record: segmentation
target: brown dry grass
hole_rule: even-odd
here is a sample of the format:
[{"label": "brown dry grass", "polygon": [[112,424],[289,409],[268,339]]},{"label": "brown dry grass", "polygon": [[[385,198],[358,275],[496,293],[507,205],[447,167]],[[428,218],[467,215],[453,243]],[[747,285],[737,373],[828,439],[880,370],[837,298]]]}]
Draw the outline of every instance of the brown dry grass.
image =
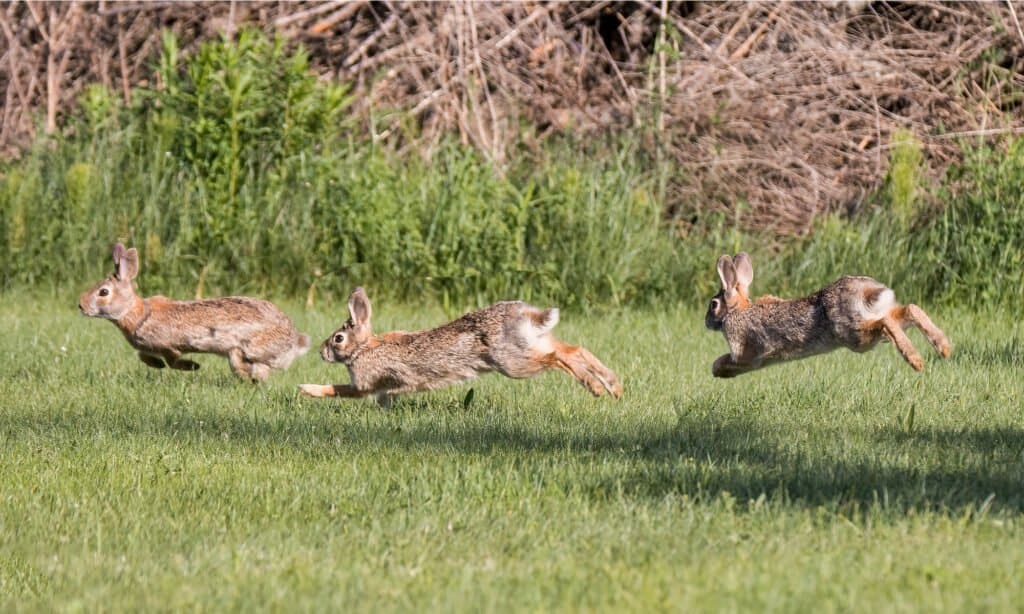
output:
[{"label": "brown dry grass", "polygon": [[[358,93],[357,112],[370,136],[427,151],[444,135],[453,133],[501,166],[518,142],[535,143],[558,131],[588,134],[634,130],[650,150],[678,167],[666,204],[682,216],[709,207],[730,210],[741,200],[751,207],[746,223],[784,235],[805,233],[816,214],[831,209],[854,209],[883,180],[892,133],[904,127],[922,139],[931,169],[939,172],[956,154],[955,135],[983,135],[1020,129],[1024,86],[1024,34],[1019,23],[1023,3],[730,3],[604,2],[582,3],[414,3],[329,1],[290,3],[57,3],[17,2],[0,7],[0,26],[5,44],[0,61],[4,104],[0,140],[9,156],[35,136],[34,113],[45,131],[55,131],[86,83],[103,82],[130,99],[132,86],[146,82],[163,27],[177,32],[186,51],[203,41],[250,23],[307,45],[318,72],[351,83]],[[417,127],[414,141],[402,127],[412,121]]]}]

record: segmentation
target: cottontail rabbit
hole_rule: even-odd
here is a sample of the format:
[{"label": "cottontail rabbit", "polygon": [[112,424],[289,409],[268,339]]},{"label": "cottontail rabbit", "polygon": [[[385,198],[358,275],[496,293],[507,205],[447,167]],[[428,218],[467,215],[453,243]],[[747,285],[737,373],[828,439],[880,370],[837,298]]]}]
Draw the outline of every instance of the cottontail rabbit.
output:
[{"label": "cottontail rabbit", "polygon": [[899,305],[892,290],[872,278],[859,276],[845,276],[814,294],[794,300],[785,300],[775,297],[762,297],[752,304],[747,292],[753,277],[751,259],[742,251],[734,259],[725,254],[718,259],[717,268],[723,287],[711,302],[704,321],[709,330],[722,330],[731,351],[715,360],[711,371],[715,377],[731,377],[782,361],[801,358],[845,347],[857,352],[867,352],[883,339],[891,340],[904,358],[917,371],[923,370],[923,361],[903,330],[909,326],[919,327],[942,358],[950,357],[951,346],[944,332],[936,327],[922,309],[913,304]]},{"label": "cottontail rabbit", "polygon": [[551,332],[560,319],[558,309],[541,309],[519,301],[501,302],[467,314],[438,328],[417,332],[394,332],[378,337],[371,331],[371,304],[364,290],[357,287],[348,300],[350,318],[322,344],[321,355],[324,361],[345,363],[350,373],[351,385],[301,385],[300,390],[309,396],[355,398],[374,395],[382,406],[388,407],[393,397],[400,394],[435,389],[493,371],[514,378],[530,377],[548,369],[560,369],[572,375],[595,396],[601,396],[606,390],[617,399],[622,393],[622,386],[616,375],[583,347],[571,346],[556,339]]},{"label": "cottontail rabbit", "polygon": [[309,336],[298,333],[290,319],[270,302],[248,297],[231,297],[193,301],[177,301],[161,296],[142,298],[136,294],[133,281],[139,272],[138,250],[118,244],[113,249],[115,272],[80,297],[79,308],[85,316],[106,318],[114,322],[131,345],[138,350],[139,358],[149,367],[162,368],[166,365],[180,370],[196,370],[200,365],[181,356],[185,353],[212,353],[227,357],[234,371],[239,377],[256,382],[266,380],[272,368],[284,369],[309,349]]}]

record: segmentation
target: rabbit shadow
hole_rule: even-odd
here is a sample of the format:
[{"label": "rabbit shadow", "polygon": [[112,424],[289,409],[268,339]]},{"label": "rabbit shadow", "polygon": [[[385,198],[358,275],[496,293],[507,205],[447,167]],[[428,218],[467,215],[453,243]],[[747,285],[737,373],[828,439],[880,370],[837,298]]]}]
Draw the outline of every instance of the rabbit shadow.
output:
[{"label": "rabbit shadow", "polygon": [[[752,501],[762,496],[808,507],[844,505],[870,506],[882,500],[899,509],[954,509],[970,505],[979,506],[993,497],[994,507],[1024,512],[1024,428],[1013,426],[977,428],[906,428],[889,425],[862,427],[856,434],[840,427],[826,429],[822,436],[838,442],[853,434],[883,451],[878,454],[852,456],[826,449],[814,453],[791,442],[792,433],[771,432],[755,419],[719,413],[703,399],[678,403],[675,425],[644,425],[612,432],[587,432],[562,424],[548,425],[498,418],[485,412],[468,420],[461,404],[451,403],[451,410],[438,410],[437,403],[413,396],[383,414],[370,403],[357,407],[343,403],[317,416],[299,411],[287,421],[254,422],[241,415],[220,416],[244,439],[290,441],[316,455],[318,442],[289,436],[291,428],[308,429],[313,421],[323,440],[353,448],[416,450],[427,448],[468,455],[498,454],[513,458],[562,459],[573,456],[586,457],[605,469],[598,475],[585,476],[581,483],[575,473],[565,488],[581,490],[597,500],[615,495],[639,499],[660,499],[672,495],[711,499],[727,492],[739,501]],[[917,462],[889,461],[894,451]],[[286,403],[290,397],[282,393],[278,400]],[[339,421],[338,414],[356,413]]]},{"label": "rabbit shadow", "polygon": [[[881,462],[876,458],[841,458],[828,453],[812,454],[791,449],[785,440],[754,434],[742,425],[689,425],[644,443],[639,453],[645,461],[641,467],[617,478],[634,497],[661,498],[668,495],[713,496],[728,492],[740,501],[753,501],[763,495],[810,507],[854,505],[863,508],[885,500],[886,505],[900,509],[957,509],[966,506],[981,506],[991,499],[996,507],[1015,512],[1024,511],[1024,493],[1019,486],[1024,482],[1024,429],[1013,426],[968,431],[957,429],[934,429],[912,432],[890,426],[869,429],[863,434],[880,446],[899,447],[908,457],[927,457],[928,461],[920,463]],[[595,483],[599,492],[609,491],[612,485],[606,480]],[[831,433],[837,441],[850,434],[836,429]],[[695,459],[688,464],[672,459]],[[961,463],[954,459],[975,459]]]},{"label": "rabbit shadow", "polygon": [[1009,367],[1019,368],[1024,366],[1024,341],[1015,338],[1011,338],[998,343],[991,342],[981,343],[973,342],[969,340],[957,345],[950,359],[953,363],[962,363],[976,366]]},{"label": "rabbit shadow", "polygon": [[[535,461],[551,467],[580,458],[601,470],[588,473],[554,470],[549,479],[562,482],[561,487],[598,501],[621,497],[654,501],[675,495],[704,501],[728,494],[742,505],[761,498],[807,508],[851,506],[865,508],[884,502],[888,508],[903,512],[922,509],[947,510],[991,504],[992,509],[1024,512],[1024,428],[1012,425],[977,428],[900,428],[891,425],[844,428],[815,427],[816,436],[838,442],[855,435],[881,451],[860,455],[843,453],[843,446],[825,446],[818,451],[792,442],[796,434],[765,428],[762,422],[708,406],[706,398],[677,403],[675,423],[639,423],[615,430],[581,429],[570,421],[554,420],[549,424],[517,419],[514,414],[480,404],[467,411],[453,398],[447,411],[425,397],[407,399],[386,413],[371,404],[298,402],[294,390],[272,389],[241,397],[232,408],[183,408],[179,411],[145,415],[121,426],[126,438],[143,433],[178,442],[212,441],[229,432],[231,446],[260,448],[281,447],[320,463],[341,448],[375,454],[427,450],[450,455],[494,455],[511,461],[509,471],[529,471]],[[110,427],[102,418],[83,412],[62,414],[58,420],[46,415],[10,417],[0,413],[0,430],[13,440],[20,431],[37,437],[50,431],[56,437]]]}]

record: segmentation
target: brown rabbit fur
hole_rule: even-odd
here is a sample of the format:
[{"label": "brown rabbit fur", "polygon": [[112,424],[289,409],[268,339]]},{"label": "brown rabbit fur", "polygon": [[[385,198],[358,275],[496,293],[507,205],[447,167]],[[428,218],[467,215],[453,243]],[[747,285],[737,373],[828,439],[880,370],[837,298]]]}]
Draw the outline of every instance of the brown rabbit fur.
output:
[{"label": "brown rabbit fur", "polygon": [[323,343],[320,353],[324,361],[345,363],[350,375],[351,385],[301,385],[300,390],[309,396],[358,398],[373,395],[381,405],[387,407],[396,395],[440,388],[485,373],[495,371],[512,378],[527,378],[549,369],[560,369],[572,375],[595,396],[600,396],[607,390],[615,399],[622,395],[622,386],[616,375],[583,347],[567,345],[554,337],[551,330],[559,320],[558,309],[541,309],[519,301],[501,302],[467,314],[438,328],[417,332],[396,331],[376,338],[371,329],[371,304],[364,290],[357,287],[348,300],[350,318]]},{"label": "brown rabbit fur", "polygon": [[712,300],[704,322],[710,330],[722,330],[731,351],[715,360],[711,371],[715,377],[732,377],[778,362],[806,357],[844,347],[857,352],[869,351],[881,340],[892,341],[905,360],[917,371],[923,370],[923,361],[904,331],[911,325],[919,328],[942,358],[948,358],[951,352],[949,340],[920,307],[912,304],[899,305],[892,290],[872,278],[857,276],[845,276],[814,294],[799,299],[787,300],[772,296],[761,297],[751,304],[748,292],[753,276],[751,260],[743,251],[734,258],[724,254],[718,261],[717,268],[723,287]]},{"label": "brown rabbit fur", "polygon": [[231,297],[194,301],[177,301],[161,296],[142,298],[136,294],[134,283],[139,269],[138,250],[118,244],[113,249],[115,272],[80,297],[79,308],[84,315],[112,320],[131,345],[138,350],[139,358],[149,367],[162,368],[166,365],[179,370],[196,370],[200,365],[181,356],[185,353],[211,353],[227,357],[232,368],[239,377],[255,382],[264,381],[273,369],[286,369],[295,358],[309,350],[309,336],[298,333],[290,319],[270,302],[248,297]]}]

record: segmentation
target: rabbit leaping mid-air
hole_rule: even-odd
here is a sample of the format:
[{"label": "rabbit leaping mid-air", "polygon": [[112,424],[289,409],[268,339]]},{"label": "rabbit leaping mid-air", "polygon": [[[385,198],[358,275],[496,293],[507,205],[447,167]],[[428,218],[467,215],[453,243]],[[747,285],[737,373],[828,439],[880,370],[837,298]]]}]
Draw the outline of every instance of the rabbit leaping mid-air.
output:
[{"label": "rabbit leaping mid-air", "polygon": [[893,291],[871,277],[845,276],[819,291],[803,298],[788,300],[767,296],[752,303],[747,293],[753,278],[751,259],[744,251],[733,257],[722,255],[716,266],[723,286],[711,302],[704,321],[708,329],[722,331],[729,345],[730,353],[721,356],[713,363],[712,372],[715,377],[732,377],[778,362],[820,354],[842,347],[858,352],[869,351],[881,340],[891,340],[905,360],[917,371],[923,370],[923,361],[904,331],[908,326],[915,326],[921,330],[938,353],[945,359],[952,353],[949,340],[920,307],[913,304],[899,305]]},{"label": "rabbit leaping mid-air", "polygon": [[373,395],[382,406],[387,407],[396,395],[440,388],[485,373],[495,371],[512,378],[528,378],[549,369],[561,369],[574,377],[596,397],[607,391],[616,399],[622,395],[622,386],[615,374],[583,347],[567,345],[554,337],[551,331],[560,319],[558,309],[541,309],[519,301],[501,302],[470,313],[437,328],[418,332],[391,332],[378,337],[373,334],[371,327],[371,304],[364,290],[357,287],[348,300],[349,319],[322,344],[321,355],[324,361],[343,363],[349,370],[351,385],[301,385],[300,390],[309,396],[358,398]]},{"label": "rabbit leaping mid-air", "polygon": [[239,377],[255,382],[264,381],[273,369],[286,369],[294,359],[309,351],[309,336],[297,332],[291,320],[270,302],[249,297],[231,297],[191,301],[177,301],[161,296],[142,298],[135,293],[134,282],[140,266],[136,248],[126,249],[119,243],[113,249],[114,273],[80,296],[79,309],[87,316],[109,319],[118,327],[146,365],[157,368],[169,367],[182,370],[196,370],[200,365],[181,356],[186,353],[212,353],[227,357],[232,368]]}]

